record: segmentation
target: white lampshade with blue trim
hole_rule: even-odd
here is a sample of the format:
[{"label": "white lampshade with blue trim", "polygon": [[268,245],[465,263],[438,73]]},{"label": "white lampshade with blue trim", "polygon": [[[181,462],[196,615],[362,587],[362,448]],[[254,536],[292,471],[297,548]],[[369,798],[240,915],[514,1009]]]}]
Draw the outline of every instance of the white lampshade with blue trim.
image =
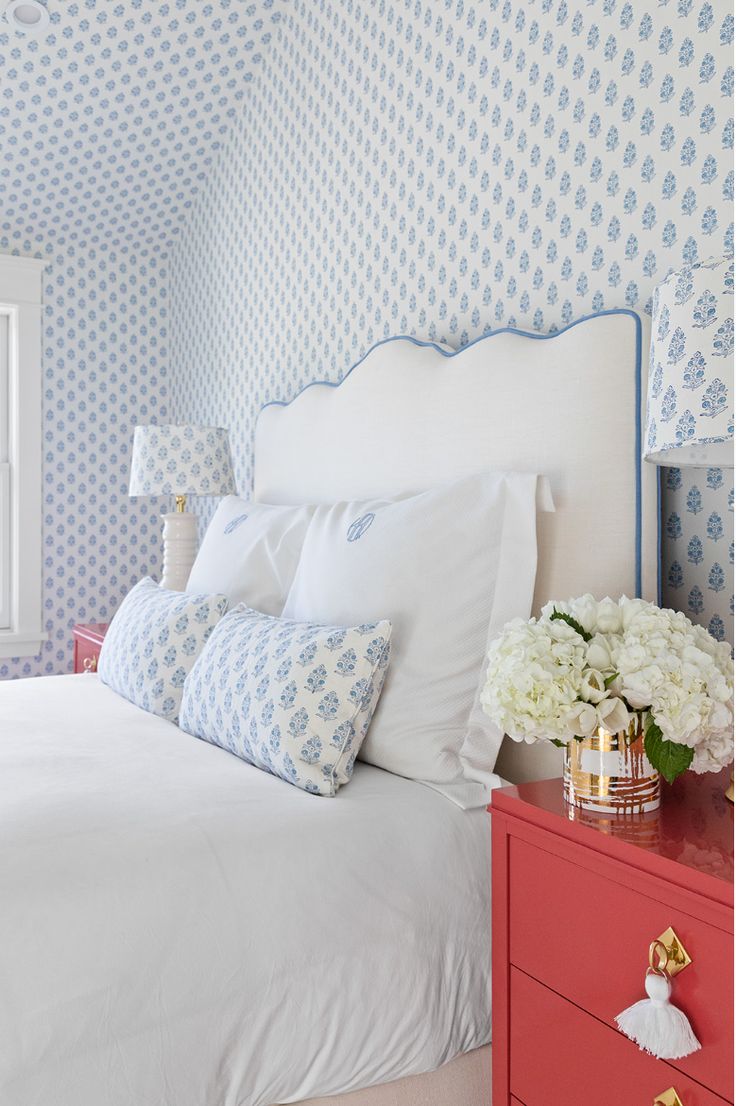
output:
[{"label": "white lampshade with blue trim", "polygon": [[644,458],[659,465],[727,467],[733,465],[734,411],[734,329],[733,324],[734,260],[730,257],[697,263],[672,273],[656,287],[654,291]]}]

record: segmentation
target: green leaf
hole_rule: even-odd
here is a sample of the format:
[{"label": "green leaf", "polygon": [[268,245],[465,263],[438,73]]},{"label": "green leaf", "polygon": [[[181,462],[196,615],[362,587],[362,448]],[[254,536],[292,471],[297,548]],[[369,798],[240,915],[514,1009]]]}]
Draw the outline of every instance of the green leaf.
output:
[{"label": "green leaf", "polygon": [[604,686],[607,691],[619,676],[619,672],[614,672],[605,678],[604,682]]},{"label": "green leaf", "polygon": [[646,754],[652,765],[671,785],[675,779],[689,768],[694,756],[694,750],[687,746],[663,739],[661,729],[652,721],[648,726],[645,737],[645,748]]},{"label": "green leaf", "polygon": [[589,642],[592,637],[574,617],[564,612],[559,611],[555,608],[550,616],[550,620],[562,620],[582,637],[584,641]]},{"label": "green leaf", "polygon": [[566,743],[558,739],[550,738],[550,743],[559,748],[566,748]]}]

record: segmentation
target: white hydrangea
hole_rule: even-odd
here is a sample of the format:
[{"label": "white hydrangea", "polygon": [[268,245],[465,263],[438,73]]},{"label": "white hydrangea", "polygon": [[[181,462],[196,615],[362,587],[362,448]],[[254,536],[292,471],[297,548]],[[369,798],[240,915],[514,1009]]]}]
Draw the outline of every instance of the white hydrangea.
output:
[{"label": "white hydrangea", "polygon": [[507,625],[502,634],[490,647],[487,680],[481,695],[481,702],[485,710],[504,731],[516,740],[531,742],[542,739],[570,740],[570,734],[565,721],[579,696],[585,659],[585,643],[575,631],[562,622],[541,621],[516,619]]},{"label": "white hydrangea", "polygon": [[[733,759],[733,664],[729,646],[712,638],[704,628],[693,624],[683,613],[662,609],[641,599],[599,600],[588,594],[575,599],[545,605],[539,620],[514,620],[491,646],[487,679],[481,700],[485,710],[504,731],[517,740],[555,739],[566,742],[575,736],[588,736],[601,728],[611,733],[627,727],[633,714],[640,714],[645,725],[655,722],[664,740],[693,748],[692,769],[698,772],[718,770]],[[581,631],[554,616],[558,613],[567,616]]]}]

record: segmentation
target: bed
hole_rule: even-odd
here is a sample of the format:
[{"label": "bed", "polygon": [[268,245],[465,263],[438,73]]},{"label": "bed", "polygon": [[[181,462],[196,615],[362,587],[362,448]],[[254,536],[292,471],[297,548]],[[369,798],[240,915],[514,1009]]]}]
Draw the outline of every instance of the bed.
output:
[{"label": "bed", "polygon": [[[267,1106],[295,1102],[317,1106],[480,1106],[490,1101],[490,848],[486,814],[463,810],[430,788],[362,763],[337,799],[324,801],[300,792],[124,701],[91,675],[14,682],[0,688],[0,1101],[15,1106],[53,1102],[57,1106]],[[493,466],[545,473],[550,478],[557,511],[539,516],[539,566],[535,603],[584,591],[656,595],[657,499],[654,469],[643,472],[639,460],[641,321],[624,310],[582,321],[550,339],[499,331],[455,353],[407,338],[380,343],[338,386],[310,386],[288,405],[272,404],[263,411],[255,434],[255,497],[267,503],[306,503],[410,492]],[[505,746],[496,771],[513,780],[559,774],[558,751]]]}]

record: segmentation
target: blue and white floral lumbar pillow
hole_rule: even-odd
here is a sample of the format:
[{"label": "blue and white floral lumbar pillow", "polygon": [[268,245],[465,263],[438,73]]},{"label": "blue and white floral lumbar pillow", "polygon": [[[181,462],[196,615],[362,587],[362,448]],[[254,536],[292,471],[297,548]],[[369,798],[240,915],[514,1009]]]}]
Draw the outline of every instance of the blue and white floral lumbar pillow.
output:
[{"label": "blue and white floral lumbar pillow", "polygon": [[185,681],[215,626],[227,609],[228,601],[225,595],[190,594],[163,589],[147,576],[129,592],[113,619],[103,642],[98,663],[98,673],[101,681],[143,709],[173,721],[177,721]]},{"label": "blue and white floral lumbar pillow", "polygon": [[325,626],[270,617],[240,605],[223,617],[185,682],[179,725],[184,730],[225,749],[252,764],[314,794],[333,796],[351,777],[357,752],[366,734],[382,689],[390,652],[391,624],[386,620],[349,628]]}]

